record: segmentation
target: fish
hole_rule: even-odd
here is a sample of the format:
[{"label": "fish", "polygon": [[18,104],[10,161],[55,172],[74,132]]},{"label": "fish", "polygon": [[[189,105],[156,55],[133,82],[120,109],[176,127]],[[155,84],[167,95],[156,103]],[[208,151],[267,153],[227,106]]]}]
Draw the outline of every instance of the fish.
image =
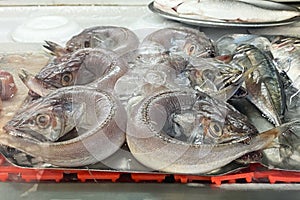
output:
[{"label": "fish", "polygon": [[191,59],[190,64],[184,71],[190,82],[190,86],[195,89],[204,92],[208,93],[212,96],[219,99],[226,100],[230,99],[237,91],[241,86],[247,77],[255,68],[248,69],[242,66],[229,64],[222,61],[217,58],[213,58],[211,59]]},{"label": "fish", "polygon": [[300,13],[297,9],[288,10],[280,9],[276,9],[273,7],[267,7],[267,5],[260,5],[253,3],[245,1],[223,0],[189,0],[187,1],[182,1],[181,3],[174,7],[178,16],[187,18],[191,18],[220,21],[239,22],[255,23],[256,22],[272,22],[288,20],[289,19],[299,17]]},{"label": "fish", "polygon": [[[257,160],[257,162],[268,168],[284,170],[300,171],[300,161],[299,157],[300,153],[299,143],[300,133],[300,126],[296,124],[286,133],[281,134],[274,142],[274,147],[266,149],[261,152],[262,156],[260,160]],[[262,112],[253,104],[246,98],[240,98],[236,99],[232,98],[228,102],[235,107],[239,111],[246,116],[250,121],[257,129],[260,132],[266,131],[270,129],[274,128],[275,125],[268,120],[262,116]],[[298,91],[290,85],[289,87],[285,88],[286,99],[287,103],[287,112],[283,115],[282,123],[288,123],[292,121],[300,119],[300,112],[299,108],[300,98],[299,94],[298,94],[292,98],[292,101],[288,100]]]},{"label": "fish", "polygon": [[[208,95],[203,93],[196,95],[192,91],[166,91],[155,94],[145,98],[133,107],[129,115],[130,120],[128,121],[126,139],[129,148],[134,157],[140,162],[146,166],[156,170],[171,173],[176,173],[193,174],[206,173],[219,168],[248,153],[262,149],[267,148],[278,135],[292,127],[294,123],[286,124],[258,134],[256,129],[252,129],[253,127],[243,120],[235,121],[241,119],[241,115],[236,116],[231,114],[227,115],[227,120],[232,121],[231,125],[222,127],[218,126],[218,120],[224,120],[223,111],[218,111],[220,104],[213,106],[210,102],[206,102]],[[241,134],[245,136],[222,143],[205,143],[199,144],[188,143],[187,140],[177,139],[167,134],[172,125],[169,119],[172,115],[172,113],[179,114],[193,107],[199,112],[207,117],[201,124],[208,128],[206,133],[213,135],[217,138],[224,138],[222,131],[226,132],[226,128],[235,128],[241,131],[237,134]],[[229,109],[224,101],[222,109]]]},{"label": "fish", "polygon": [[45,97],[41,97],[22,110],[19,110],[16,114],[3,128],[4,131],[0,133],[0,144],[6,146],[16,149],[29,155],[40,159],[44,162],[54,166],[67,167],[75,167],[84,166],[96,163],[108,157],[118,150],[123,145],[125,138],[126,114],[119,102],[112,94],[84,86],[72,86],[58,89]]},{"label": "fish", "polygon": [[283,83],[278,71],[277,71],[276,67],[271,58],[259,49],[252,45],[246,44],[241,44],[237,49],[230,63],[234,63],[247,68],[255,67],[256,69],[253,70],[245,80],[245,88],[247,92],[246,98],[256,106],[271,122],[277,126],[281,124],[282,119],[281,119],[285,112],[286,108],[285,101],[286,103],[286,98],[283,87]]},{"label": "fish", "polygon": [[271,51],[274,57],[277,69],[281,72],[285,72],[295,87],[299,90],[300,90],[300,63],[299,65],[300,59],[299,60],[300,52],[300,39],[295,37],[287,37],[279,36],[272,40],[271,49]]},{"label": "fish", "polygon": [[210,57],[214,57],[215,51],[213,41],[208,38],[204,33],[192,28],[180,27],[172,27],[168,28],[163,28],[152,33],[146,36],[142,42],[141,41],[140,47],[148,47],[157,48],[160,52],[164,52],[168,54],[170,64],[175,68],[179,70],[183,69],[187,65],[189,57],[204,57],[202,58]]},{"label": "fish", "polygon": [[122,55],[133,50],[137,48],[139,44],[139,40],[135,33],[128,29],[124,27],[110,26],[96,26],[87,28],[78,34],[74,36],[66,43],[66,47],[62,47],[55,43],[50,41],[46,41],[46,45],[43,46],[48,50],[54,55],[58,57],[62,56],[67,53],[73,52],[85,48],[102,48],[110,50],[115,52],[119,55]]},{"label": "fish", "polygon": [[183,0],[154,0],[153,3],[154,7],[164,11],[165,12],[175,15],[177,15],[176,9],[178,5],[182,4],[185,1]]},{"label": "fish", "polygon": [[127,71],[128,67],[125,61],[124,61],[115,53],[111,51],[103,49],[95,49],[88,48],[84,49],[81,49],[77,51],[66,54],[63,56],[52,60],[45,66],[34,76],[30,75],[31,73],[23,69],[19,74],[19,76],[25,85],[32,91],[42,96],[49,94],[52,91],[58,88],[76,85],[86,85],[108,91],[112,91],[117,80]]},{"label": "fish", "polygon": [[215,45],[216,45],[217,53],[218,56],[223,55],[231,55],[235,53],[236,48],[242,44],[249,44],[254,46],[266,53],[271,57],[272,57],[272,55],[270,51],[271,49],[271,41],[266,37],[260,35],[250,34],[226,34],[216,40]]}]

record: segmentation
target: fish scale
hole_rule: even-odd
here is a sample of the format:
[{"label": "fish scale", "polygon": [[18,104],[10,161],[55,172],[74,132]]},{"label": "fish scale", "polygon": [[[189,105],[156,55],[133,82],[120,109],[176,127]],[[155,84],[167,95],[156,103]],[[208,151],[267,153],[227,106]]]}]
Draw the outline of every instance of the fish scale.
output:
[{"label": "fish scale", "polygon": [[248,92],[247,98],[265,115],[277,126],[281,124],[280,117],[284,114],[285,110],[285,94],[283,90],[283,85],[279,74],[274,64],[267,55],[257,48],[251,45],[246,44],[244,45],[240,45],[235,53],[239,59],[235,60],[235,55],[231,62],[235,63],[237,62],[244,66],[247,68],[257,67],[248,77],[245,81],[246,89]]},{"label": "fish scale", "polygon": [[[20,123],[25,127],[29,121],[19,121],[19,118],[33,119],[40,112],[39,108],[45,105],[38,102],[61,101],[65,103],[71,102],[73,104],[88,104],[89,108],[82,106],[81,109],[73,112],[87,113],[87,115],[79,114],[81,115],[71,114],[72,118],[75,118],[74,128],[80,131],[76,137],[69,139],[60,141],[58,137],[56,141],[41,141],[33,136],[33,132],[30,128],[30,123],[27,129],[18,130],[18,126],[10,125],[10,123],[4,128],[7,132],[0,134],[0,144],[11,147],[23,152],[34,157],[40,158],[43,162],[51,164],[55,166],[68,167],[73,167],[84,166],[96,163],[106,158],[117,151],[125,141],[125,131],[126,115],[119,102],[111,94],[104,92],[100,92],[86,86],[76,86],[58,89],[45,97],[42,97],[31,104],[33,108],[32,112],[20,112],[11,122],[15,120]],[[69,120],[64,120],[66,114],[66,110],[62,110],[63,113],[57,121],[64,126],[68,125]],[[41,135],[49,132],[48,129],[36,127]],[[52,123],[49,128],[56,129]],[[70,133],[65,132],[61,138]],[[27,106],[24,110],[30,110]],[[122,118],[123,122],[119,122],[120,118]],[[93,105],[96,110],[91,109]],[[61,127],[55,130],[60,131]]]},{"label": "fish scale", "polygon": [[[277,136],[291,127],[295,123],[286,124],[251,137],[240,138],[236,141],[220,144],[193,144],[173,138],[165,134],[163,130],[157,130],[152,126],[153,122],[159,124],[164,124],[160,117],[159,120],[153,112],[158,105],[163,107],[167,105],[169,113],[181,108],[177,108],[178,103],[165,105],[173,99],[174,101],[188,104],[192,104],[196,101],[194,93],[190,91],[173,91],[171,92],[163,92],[146,97],[141,103],[132,110],[129,114],[131,120],[128,122],[126,139],[130,150],[136,159],[146,166],[156,170],[160,170],[173,173],[205,173],[223,166],[247,153],[265,148],[270,145]],[[181,107],[190,107],[187,105],[181,104]],[[161,112],[159,109],[155,111]]]}]

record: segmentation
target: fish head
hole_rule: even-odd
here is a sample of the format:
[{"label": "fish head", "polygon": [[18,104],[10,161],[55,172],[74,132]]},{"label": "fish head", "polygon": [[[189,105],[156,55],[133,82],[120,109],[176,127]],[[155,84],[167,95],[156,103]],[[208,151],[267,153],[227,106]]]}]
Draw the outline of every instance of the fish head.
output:
[{"label": "fish head", "polygon": [[72,52],[76,51],[80,49],[88,48],[92,47],[91,39],[93,36],[92,32],[83,32],[79,34],[75,36],[74,36],[66,43],[66,47],[67,51]]},{"label": "fish head", "polygon": [[217,144],[243,140],[254,135],[258,133],[257,129],[252,125],[246,116],[239,112],[229,104],[224,101],[213,98],[208,95],[204,93],[199,92],[198,94],[197,100],[195,103],[194,108],[197,112],[199,116],[200,122],[203,127],[204,143],[217,143]]},{"label": "fish head", "polygon": [[185,70],[186,74],[186,75],[188,78],[192,87],[198,90],[203,91],[207,91],[205,92],[212,91],[216,91],[217,89],[215,84],[214,83],[215,79],[216,81],[217,75],[216,70],[215,70],[208,65],[201,65],[204,67],[192,67]]},{"label": "fish head", "polygon": [[66,54],[61,57],[56,58],[52,61],[51,61],[44,67],[41,70],[35,77],[37,79],[53,87],[58,88],[75,85],[76,80],[81,66],[85,57],[85,53],[83,51],[82,53],[78,52],[79,53],[75,54],[70,53]]},{"label": "fish head", "polygon": [[47,100],[47,102],[45,98],[40,98],[18,112],[3,128],[8,134],[12,134],[16,133],[20,136],[24,138],[42,142],[46,141],[50,141],[52,142],[57,140],[68,132],[72,130],[75,126],[72,119],[72,107],[69,102],[64,102],[53,99]]},{"label": "fish head", "polygon": [[214,57],[215,55],[215,49],[212,41],[203,34],[198,34],[196,35],[190,35],[185,41],[183,48],[183,50],[187,56],[189,56],[199,58],[199,57],[204,58]]}]

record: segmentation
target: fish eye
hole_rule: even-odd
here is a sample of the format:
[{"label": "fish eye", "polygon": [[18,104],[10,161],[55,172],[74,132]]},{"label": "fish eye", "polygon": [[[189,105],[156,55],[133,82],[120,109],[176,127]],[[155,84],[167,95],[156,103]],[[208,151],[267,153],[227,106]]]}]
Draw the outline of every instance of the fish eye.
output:
[{"label": "fish eye", "polygon": [[61,84],[64,86],[69,86],[73,79],[73,77],[71,73],[64,73],[62,76],[61,80]]},{"label": "fish eye", "polygon": [[41,128],[45,128],[49,127],[50,123],[50,116],[46,114],[38,114],[36,118],[36,124]]},{"label": "fish eye", "polygon": [[213,122],[211,122],[209,126],[209,131],[212,137],[216,137],[214,138],[221,137],[223,135],[223,131],[222,128],[219,123]]},{"label": "fish eye", "polygon": [[207,69],[203,71],[203,77],[207,78],[209,80],[214,81],[216,77],[215,76],[214,72],[212,70],[208,69]]},{"label": "fish eye", "polygon": [[194,45],[190,45],[188,49],[188,55],[190,55],[194,54],[194,53],[196,50],[196,46]]},{"label": "fish eye", "polygon": [[34,120],[30,119],[28,122],[29,126],[35,126],[35,124]]},{"label": "fish eye", "polygon": [[85,41],[84,43],[84,47],[87,48],[91,47],[90,46],[90,42],[89,41]]}]

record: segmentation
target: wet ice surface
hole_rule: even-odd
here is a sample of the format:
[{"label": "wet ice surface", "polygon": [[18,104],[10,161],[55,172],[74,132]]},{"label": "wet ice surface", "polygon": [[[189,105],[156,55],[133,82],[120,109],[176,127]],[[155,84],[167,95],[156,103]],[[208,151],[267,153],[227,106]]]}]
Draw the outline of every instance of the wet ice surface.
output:
[{"label": "wet ice surface", "polygon": [[26,87],[18,77],[18,73],[21,68],[27,68],[31,73],[36,73],[47,63],[49,58],[46,54],[42,53],[25,53],[21,54],[0,54],[0,69],[8,71],[12,74],[18,90],[15,96],[11,99],[7,101],[3,101],[3,107],[0,113],[0,128],[2,129],[3,125],[11,118],[18,109],[26,97],[28,93],[28,89]]}]

